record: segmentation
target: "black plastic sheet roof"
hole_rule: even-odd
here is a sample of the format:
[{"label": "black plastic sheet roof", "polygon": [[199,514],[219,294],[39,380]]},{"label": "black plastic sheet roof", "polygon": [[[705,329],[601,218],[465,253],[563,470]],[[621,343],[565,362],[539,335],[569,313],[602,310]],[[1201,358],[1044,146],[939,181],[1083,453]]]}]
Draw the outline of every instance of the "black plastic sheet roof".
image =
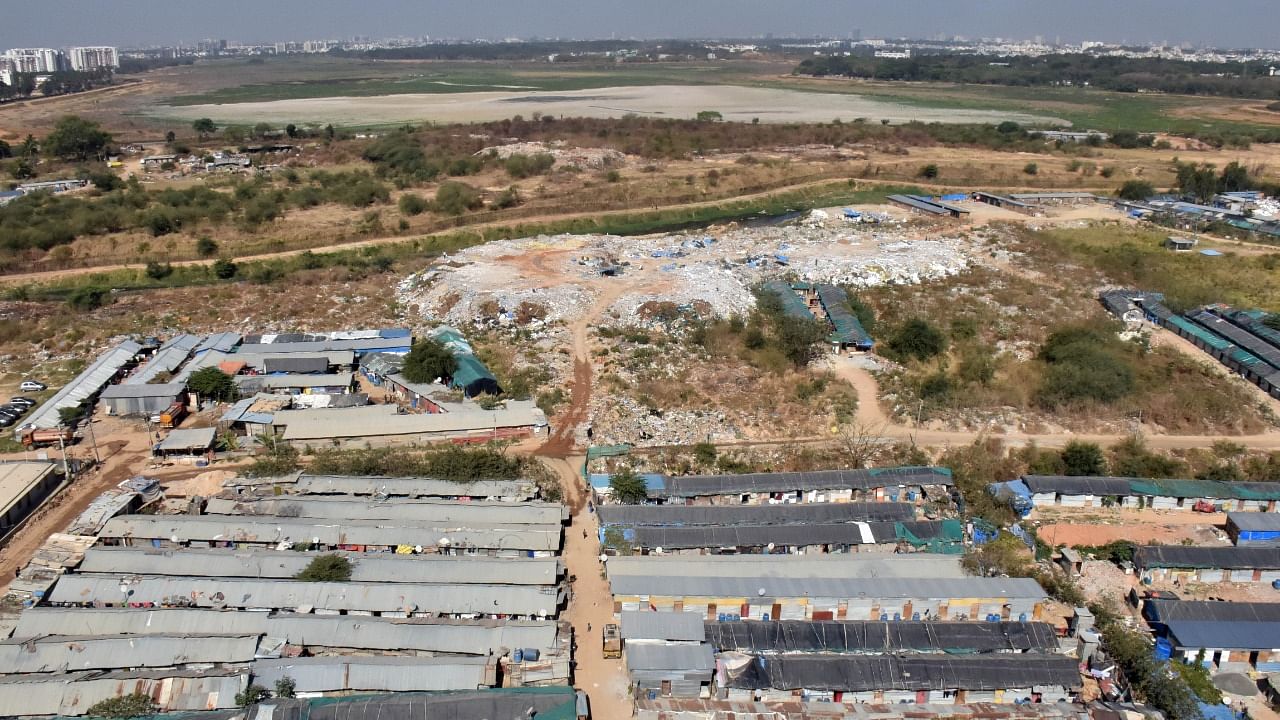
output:
[{"label": "black plastic sheet roof", "polygon": [[728,686],[734,688],[788,690],[802,689],[849,692],[881,690],[913,691],[932,690],[968,690],[979,691],[1041,687],[1061,687],[1072,689],[1081,687],[1081,677],[1075,660],[1061,656],[985,656],[953,657],[949,656],[838,655],[816,653],[756,657],[749,665],[730,677]]},{"label": "black plastic sheet roof", "polygon": [[1059,643],[1052,625],[1039,622],[956,622],[902,621],[894,622],[777,621],[773,622],[705,622],[707,641],[718,651],[777,652],[891,653],[905,651],[935,651],[953,653],[979,653],[999,651],[1057,651]]},{"label": "black plastic sheet roof", "polygon": [[900,467],[853,470],[835,470],[804,472],[760,473],[732,475],[671,476],[664,479],[664,489],[649,492],[651,496],[689,497],[754,492],[779,492],[833,489],[870,489],[903,485],[954,485],[949,469],[934,467]]},{"label": "black plastic sheet roof", "polygon": [[[859,526],[852,523],[832,523],[834,524],[701,526],[695,527],[638,527],[634,529],[634,542],[641,547],[671,549],[749,547],[822,545],[854,545],[865,544]],[[927,540],[940,536],[942,530],[942,521],[913,521],[900,524],[920,539]],[[899,523],[885,522],[868,523],[875,544],[892,543],[897,541],[896,527]]]},{"label": "black plastic sheet roof", "polygon": [[601,519],[606,524],[644,526],[718,526],[734,524],[768,525],[781,524],[812,524],[863,521],[905,521],[914,518],[914,507],[907,503],[879,502],[853,502],[849,503],[813,503],[739,506],[635,505],[602,505],[597,508]]},{"label": "black plastic sheet roof", "polygon": [[1237,570],[1256,569],[1271,570],[1280,568],[1280,548],[1264,547],[1235,547],[1231,546],[1217,547],[1183,546],[1140,546],[1135,551],[1134,562],[1138,568],[1207,568]]}]

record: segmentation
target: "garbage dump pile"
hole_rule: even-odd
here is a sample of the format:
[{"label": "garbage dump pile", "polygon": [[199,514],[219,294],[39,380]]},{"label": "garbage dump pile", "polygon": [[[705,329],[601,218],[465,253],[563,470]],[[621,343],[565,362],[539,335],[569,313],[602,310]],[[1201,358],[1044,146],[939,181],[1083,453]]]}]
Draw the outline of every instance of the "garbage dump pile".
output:
[{"label": "garbage dump pile", "polygon": [[626,157],[622,152],[607,148],[587,148],[567,146],[562,140],[549,143],[531,141],[529,142],[518,142],[484,148],[476,155],[485,155],[491,152],[504,159],[519,154],[528,155],[549,154],[554,157],[558,166],[574,166],[584,169],[601,169],[607,167],[618,167],[625,163]]},{"label": "garbage dump pile", "polygon": [[607,283],[625,281],[630,291],[622,293],[595,322],[606,325],[635,324],[637,308],[654,301],[707,309],[717,317],[746,314],[755,306],[750,287],[775,277],[865,287],[887,284],[910,284],[955,275],[970,264],[968,243],[960,238],[919,238],[919,229],[880,225],[870,228],[834,222],[797,225],[730,229],[714,234],[700,232],[634,237],[607,235],[558,235],[493,242],[465,250],[400,283],[400,301],[415,306],[428,318],[463,324],[481,316],[481,307],[495,301],[504,311],[514,311],[523,301],[544,306],[548,321],[577,319],[590,309]]}]

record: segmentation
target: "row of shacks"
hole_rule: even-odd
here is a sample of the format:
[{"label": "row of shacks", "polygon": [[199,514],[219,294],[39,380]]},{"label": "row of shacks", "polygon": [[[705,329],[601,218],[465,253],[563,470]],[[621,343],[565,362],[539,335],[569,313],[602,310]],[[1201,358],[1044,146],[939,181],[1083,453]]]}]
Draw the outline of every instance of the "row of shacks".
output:
[{"label": "row of shacks", "polygon": [[1045,593],[1033,579],[965,577],[956,557],[927,554],[793,557],[754,556],[680,557],[612,557],[606,563],[622,628],[624,658],[637,697],[713,698],[726,701],[769,701],[794,700],[848,703],[906,703],[1051,702],[1072,698],[1082,685],[1076,660],[1059,655],[1060,644],[1052,626],[1039,621],[1046,602]]},{"label": "row of shacks", "polygon": [[[416,478],[320,477],[297,475],[274,482],[232,480],[223,495],[176,505],[161,501],[159,513],[131,514],[136,503],[114,503],[93,522],[96,539],[63,564],[49,588],[29,594],[11,639],[0,641],[0,704],[6,715],[83,715],[96,702],[136,692],[148,694],[163,712],[233,708],[247,687],[291,682],[298,695],[313,697],[568,685],[570,675],[571,631],[557,619],[565,600],[559,552],[566,512],[560,504],[539,502],[535,485],[521,480],[462,483]],[[324,555],[344,558],[350,574],[306,579],[313,562]]]},{"label": "row of shacks", "polygon": [[1220,304],[1203,307],[1179,316],[1165,305],[1161,294],[1130,290],[1114,290],[1101,294],[1101,302],[1113,314],[1130,322],[1136,317],[1143,318],[1187,340],[1272,396],[1280,399],[1280,331],[1266,324],[1267,314],[1256,310],[1239,310]]},{"label": "row of shacks", "polygon": [[600,505],[600,539],[606,553],[741,554],[797,554],[871,552],[889,553],[916,550],[963,553],[963,529],[959,519],[916,520],[914,504],[897,502],[864,502],[721,506],[657,505]]},{"label": "row of shacks", "polygon": [[1280,482],[1230,482],[1206,480],[1127,478],[1120,477],[1027,475],[1016,480],[992,485],[991,492],[1012,504],[1015,509],[1025,513],[1033,508],[1054,507],[1118,507],[1193,511],[1199,502],[1201,508],[1211,506],[1216,510],[1275,513],[1280,496]]},{"label": "row of shacks", "polygon": [[[948,467],[900,467],[821,471],[677,476],[646,474],[647,503],[667,505],[762,505],[859,502],[902,502],[920,506],[931,504],[947,505],[952,501],[953,477]],[[590,479],[598,501],[611,501],[608,475],[592,475]]]}]

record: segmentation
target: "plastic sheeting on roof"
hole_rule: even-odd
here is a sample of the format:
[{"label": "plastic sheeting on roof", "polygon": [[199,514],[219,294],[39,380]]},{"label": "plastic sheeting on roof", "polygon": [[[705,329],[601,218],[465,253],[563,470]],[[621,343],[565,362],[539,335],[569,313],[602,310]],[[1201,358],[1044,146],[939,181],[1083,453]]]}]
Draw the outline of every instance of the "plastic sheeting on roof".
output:
[{"label": "plastic sheeting on roof", "polygon": [[[58,411],[63,408],[76,407],[103,389],[111,379],[141,351],[142,347],[139,343],[129,340],[122,343],[104,352],[88,367],[47,401],[36,409],[26,422],[37,428],[55,428],[61,423]],[[17,429],[15,436],[20,435],[23,430]]]},{"label": "plastic sheeting on roof", "polygon": [[788,283],[776,280],[765,283],[764,288],[778,297],[781,302],[783,311],[787,315],[798,319],[811,320],[816,319],[807,305],[792,289]]},{"label": "plastic sheeting on roof", "polygon": [[816,286],[817,294],[825,312],[835,329],[831,339],[839,342],[853,345],[861,350],[870,350],[874,344],[873,340],[858,320],[849,310],[847,293],[842,289],[836,286],[823,284]]},{"label": "plastic sheeting on roof", "polygon": [[908,503],[880,502],[851,502],[847,503],[817,503],[735,506],[637,505],[602,505],[597,508],[601,521],[607,525],[664,526],[726,526],[740,524],[758,525],[827,523],[831,522],[911,520],[914,516],[914,506]]},{"label": "plastic sheeting on roof", "polygon": [[762,473],[731,475],[667,476],[661,489],[649,488],[650,497],[691,497],[739,493],[850,489],[867,489],[919,485],[938,485],[949,486],[954,484],[950,470],[942,467],[897,467],[854,470],[833,470],[802,472]]},{"label": "plastic sheeting on roof", "polygon": [[1052,624],[1037,622],[1003,622],[857,621],[798,621],[784,620],[771,622],[706,622],[705,640],[718,651],[777,652],[891,653],[901,651],[963,653],[980,653],[1002,651],[1041,651],[1058,652],[1059,642]]},{"label": "plastic sheeting on roof", "polygon": [[1236,570],[1254,569],[1271,570],[1280,569],[1280,548],[1266,547],[1205,547],[1172,545],[1168,546],[1137,546],[1134,556],[1134,564],[1140,568],[1206,568]]},{"label": "plastic sheeting on roof", "polygon": [[201,338],[193,335],[183,334],[170,339],[140,368],[123,382],[127,385],[141,385],[150,383],[162,374],[175,372],[187,359],[194,349],[200,342]]},{"label": "plastic sheeting on roof", "polygon": [[1028,689],[1039,687],[1079,688],[1082,684],[1077,662],[1068,657],[1027,655],[992,657],[869,656],[820,654],[758,656],[736,673],[731,672],[727,685],[732,688],[858,692],[877,690],[919,691]]}]

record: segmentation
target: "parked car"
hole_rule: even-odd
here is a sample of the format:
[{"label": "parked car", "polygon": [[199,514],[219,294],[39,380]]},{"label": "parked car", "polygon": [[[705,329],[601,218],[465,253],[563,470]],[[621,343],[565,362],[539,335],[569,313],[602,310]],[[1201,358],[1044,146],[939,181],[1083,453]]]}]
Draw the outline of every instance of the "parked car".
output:
[{"label": "parked car", "polygon": [[38,381],[32,380],[26,380],[21,383],[19,387],[23,392],[37,392],[47,390],[47,385]]},{"label": "parked car", "polygon": [[6,406],[0,406],[0,415],[10,416],[16,419],[21,417],[26,414],[26,410],[18,408]]},{"label": "parked car", "polygon": [[28,408],[34,407],[37,403],[33,400],[29,398],[21,396],[12,397],[9,402],[10,404],[24,406]]},{"label": "parked car", "polygon": [[11,426],[17,422],[17,419],[7,416],[0,415],[0,427],[4,427],[6,428]]}]

